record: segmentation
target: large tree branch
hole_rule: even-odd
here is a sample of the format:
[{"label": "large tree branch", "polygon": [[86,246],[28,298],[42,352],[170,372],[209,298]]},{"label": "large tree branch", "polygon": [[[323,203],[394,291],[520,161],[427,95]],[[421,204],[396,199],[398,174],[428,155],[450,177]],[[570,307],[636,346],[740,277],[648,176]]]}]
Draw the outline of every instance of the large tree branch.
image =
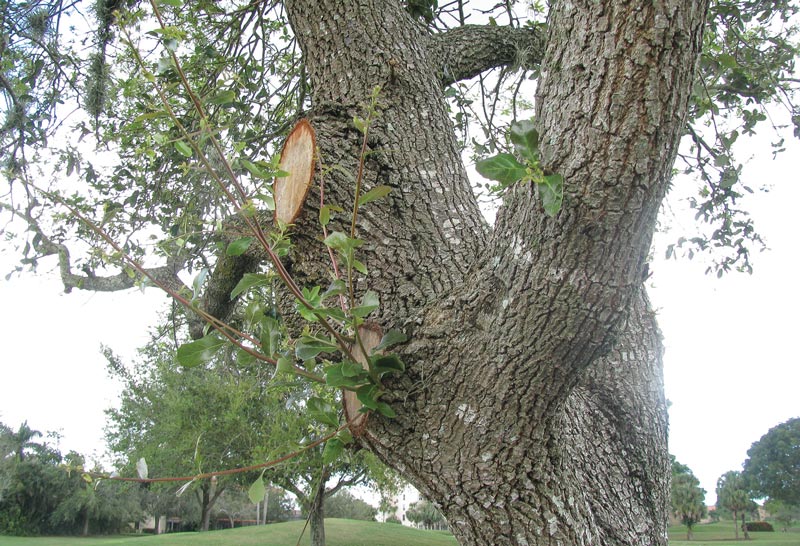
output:
[{"label": "large tree branch", "polygon": [[544,54],[545,34],[542,26],[522,29],[508,26],[482,25],[467,25],[449,30],[433,37],[431,48],[432,57],[438,60],[441,81],[444,86],[476,76],[489,69],[501,66],[517,66],[521,68],[530,69],[538,67]]},{"label": "large tree branch", "polygon": [[523,377],[537,385],[548,384],[547,395],[531,400],[544,408],[567,397],[583,370],[610,350],[629,303],[641,284],[644,264],[685,121],[689,93],[694,76],[694,62],[700,52],[706,2],[687,3],[673,0],[631,11],[629,6],[612,1],[560,3],[550,11],[548,44],[536,97],[542,165],[546,173],[560,173],[564,180],[564,207],[554,219],[543,214],[539,193],[532,185],[514,188],[498,218],[493,256],[487,261],[485,274],[506,289],[485,304],[493,306],[503,339],[499,346],[518,348],[529,357],[518,359],[518,365],[505,367],[501,373],[515,382]]},{"label": "large tree branch", "polygon": [[[91,291],[104,292],[120,291],[135,287],[142,278],[138,275],[132,275],[127,271],[123,271],[115,275],[98,276],[88,269],[81,275],[73,272],[71,254],[69,249],[66,245],[55,241],[45,233],[32,213],[34,202],[25,211],[21,211],[5,203],[0,203],[0,207],[23,219],[27,223],[29,230],[39,236],[35,247],[41,257],[54,256],[58,258],[60,276],[66,293],[70,293],[74,288]],[[142,268],[148,278],[162,286],[176,292],[186,286],[177,275],[185,261],[182,256],[170,256],[165,265],[152,268]]]}]

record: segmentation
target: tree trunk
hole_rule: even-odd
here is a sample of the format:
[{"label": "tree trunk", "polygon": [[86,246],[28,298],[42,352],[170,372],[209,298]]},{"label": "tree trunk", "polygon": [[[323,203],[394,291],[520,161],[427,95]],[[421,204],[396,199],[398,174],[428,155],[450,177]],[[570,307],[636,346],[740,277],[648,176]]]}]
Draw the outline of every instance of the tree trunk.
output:
[{"label": "tree trunk", "polygon": [[82,532],[82,536],[87,537],[89,534],[89,514],[88,509],[84,509],[82,512],[83,519]]},{"label": "tree trunk", "polygon": [[[379,120],[371,130],[364,178],[366,189],[381,183],[393,188],[388,198],[371,203],[359,212],[358,236],[366,241],[359,254],[371,273],[358,281],[357,290],[373,289],[381,295],[380,323],[384,330],[401,327],[412,338],[401,351],[408,369],[383,398],[399,414],[391,421],[372,414],[360,442],[405,476],[441,509],[461,545],[665,545],[669,475],[659,333],[642,284],[644,264],[682,131],[708,0],[643,2],[584,0],[552,2],[546,38],[540,31],[468,26],[434,36],[408,15],[400,1],[285,0],[285,6],[302,51],[313,90],[312,122],[323,162],[356,172],[361,135],[352,122],[377,85],[381,85]],[[510,56],[540,69],[536,100],[542,167],[565,177],[564,206],[555,219],[544,214],[536,187],[518,186],[508,193],[493,230],[484,223],[463,167],[444,98],[444,85],[509,61],[508,47],[528,54]],[[301,284],[327,284],[327,255],[319,241],[319,184],[315,185],[294,228],[291,270]],[[326,204],[352,207],[353,179],[334,170],[324,178]],[[341,218],[328,229],[345,229]]]},{"label": "tree trunk", "polygon": [[739,531],[738,527],[739,527],[738,523],[739,519],[738,517],[738,513],[735,509],[733,512],[735,525],[734,524],[735,536],[735,540],[739,540]]},{"label": "tree trunk", "polygon": [[325,546],[326,541],[325,537],[324,518],[324,482],[321,488],[310,502],[309,509],[309,522],[311,538],[311,546]]},{"label": "tree trunk", "polygon": [[224,490],[224,487],[217,487],[217,478],[214,476],[205,484],[201,488],[201,531],[208,531],[210,526],[210,519],[212,510],[215,503]]}]

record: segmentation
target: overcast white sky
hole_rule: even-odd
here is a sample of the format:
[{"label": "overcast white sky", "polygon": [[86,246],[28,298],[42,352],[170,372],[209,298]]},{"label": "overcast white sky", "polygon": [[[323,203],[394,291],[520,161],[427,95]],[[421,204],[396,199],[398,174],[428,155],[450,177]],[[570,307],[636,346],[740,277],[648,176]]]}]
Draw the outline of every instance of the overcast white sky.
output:
[{"label": "overcast white sky", "polygon": [[[800,147],[790,141],[789,150],[773,162],[768,145],[743,142],[741,151],[759,156],[748,164],[744,174],[752,186],[774,185],[772,192],[749,197],[746,202],[771,250],[754,256],[755,275],[731,274],[721,280],[704,275],[705,264],[683,260],[664,262],[664,247],[692,224],[692,214],[681,213],[667,220],[674,232],[658,236],[649,288],[658,311],[666,345],[665,372],[667,395],[671,402],[670,451],[693,470],[708,493],[706,501],[713,503],[716,479],[726,471],[740,469],[750,445],[774,425],[800,415],[800,357],[796,347],[800,286],[796,280],[800,267],[796,238],[800,189],[797,176]],[[103,453],[104,409],[116,404],[119,386],[108,380],[99,345],[105,344],[131,359],[148,338],[147,328],[155,324],[168,299],[155,289],[113,294],[75,293],[64,295],[53,262],[42,264],[40,275],[3,280],[15,257],[0,253],[0,299],[4,312],[0,314],[0,420],[15,429],[25,419],[33,429],[62,433],[61,451],[75,450],[87,455]]]}]

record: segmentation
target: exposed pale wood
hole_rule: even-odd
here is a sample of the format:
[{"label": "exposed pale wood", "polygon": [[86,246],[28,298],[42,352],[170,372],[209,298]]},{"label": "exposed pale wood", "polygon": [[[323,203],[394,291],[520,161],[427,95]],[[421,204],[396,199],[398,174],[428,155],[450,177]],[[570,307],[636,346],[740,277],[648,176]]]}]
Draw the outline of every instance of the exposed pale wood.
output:
[{"label": "exposed pale wood", "polygon": [[[349,391],[344,391],[343,396],[343,401],[345,418],[348,422],[352,419],[356,418],[354,422],[350,425],[350,430],[355,437],[360,436],[366,426],[367,420],[367,414],[359,414],[362,404],[358,399],[355,392]],[[379,344],[383,334],[382,330],[377,324],[367,323],[359,327],[359,335],[364,349],[369,353]],[[351,352],[358,362],[366,369],[368,369],[368,355],[365,355],[357,344],[350,347]]]},{"label": "exposed pale wood", "polygon": [[288,224],[295,221],[301,210],[312,181],[314,169],[314,156],[316,145],[315,132],[308,120],[302,119],[294,127],[284,144],[279,165],[280,169],[289,173],[287,177],[274,179],[275,219]]}]

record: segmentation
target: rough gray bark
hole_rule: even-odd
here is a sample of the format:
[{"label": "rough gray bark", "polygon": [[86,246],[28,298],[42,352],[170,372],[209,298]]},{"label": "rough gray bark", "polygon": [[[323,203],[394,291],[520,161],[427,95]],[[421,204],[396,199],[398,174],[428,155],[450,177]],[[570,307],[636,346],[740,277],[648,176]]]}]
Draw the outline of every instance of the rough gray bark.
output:
[{"label": "rough gray bark", "polygon": [[[399,414],[393,421],[372,417],[361,442],[401,472],[442,509],[461,544],[666,544],[668,466],[659,334],[642,286],[644,262],[679,140],[708,1],[673,0],[643,3],[616,0],[552,2],[543,58],[540,33],[529,31],[527,48],[517,32],[467,27],[434,37],[405,14],[400,1],[286,0],[285,5],[303,53],[313,90],[312,118],[324,162],[355,170],[360,137],[349,121],[377,84],[382,85],[380,119],[371,141],[366,183],[391,185],[390,199],[369,205],[359,221],[359,236],[367,240],[364,257],[372,274],[362,283],[382,294],[381,326],[404,328],[412,338],[403,353],[409,368],[386,399]],[[483,223],[462,165],[445,105],[442,84],[524,58],[527,65],[542,59],[536,101],[544,168],[565,176],[565,207],[555,219],[544,216],[535,188],[518,186],[506,200],[493,231]],[[315,222],[319,193],[312,195],[296,229],[291,271],[306,282],[322,282],[326,261]],[[352,200],[352,182],[334,173],[324,181],[327,202],[345,206]]]}]

